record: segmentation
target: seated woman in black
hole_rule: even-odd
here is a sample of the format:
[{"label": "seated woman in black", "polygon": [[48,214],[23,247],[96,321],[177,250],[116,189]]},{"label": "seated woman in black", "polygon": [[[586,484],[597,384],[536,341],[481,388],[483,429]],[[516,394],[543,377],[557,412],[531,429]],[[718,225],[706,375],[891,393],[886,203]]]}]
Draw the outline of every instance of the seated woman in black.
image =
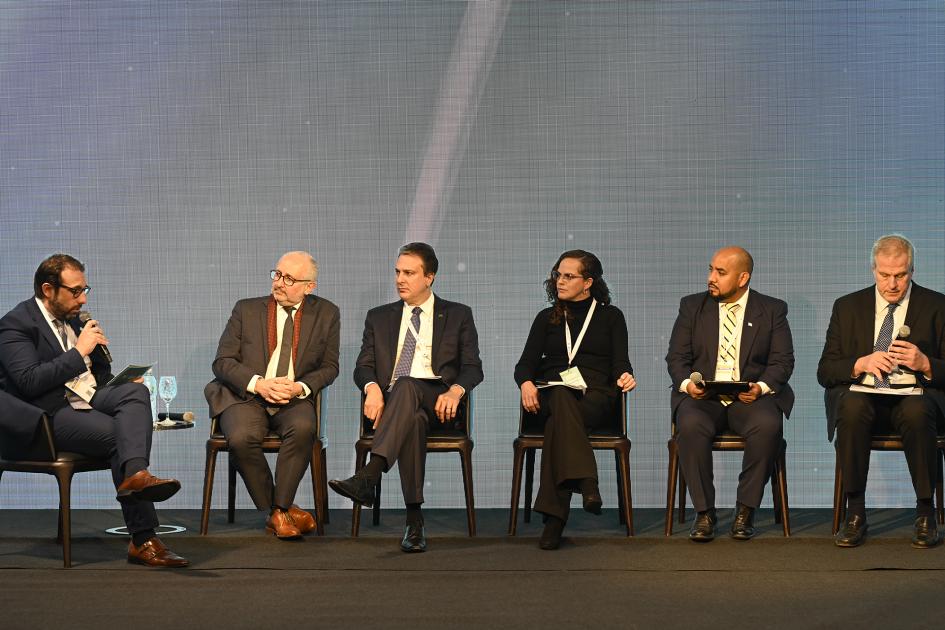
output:
[{"label": "seated woman in black", "polygon": [[[602,502],[598,487],[596,462],[587,435],[588,431],[612,421],[620,393],[629,391],[636,386],[628,356],[628,333],[623,313],[611,303],[609,290],[602,277],[602,265],[597,257],[583,249],[562,253],[544,286],[552,306],[541,311],[534,320],[513,377],[520,388],[522,407],[545,421],[540,483],[534,509],[545,516],[545,526],[539,542],[542,549],[557,549],[567,519],[572,491],[580,491],[584,510],[600,515]],[[568,383],[543,387],[549,382]]]}]

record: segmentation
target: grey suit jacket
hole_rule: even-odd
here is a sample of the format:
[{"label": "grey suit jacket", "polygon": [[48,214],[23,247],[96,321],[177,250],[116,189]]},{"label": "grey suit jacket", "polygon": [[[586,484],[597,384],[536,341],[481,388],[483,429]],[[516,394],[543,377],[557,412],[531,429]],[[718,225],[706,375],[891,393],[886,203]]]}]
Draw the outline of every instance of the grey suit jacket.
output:
[{"label": "grey suit jacket", "polygon": [[[825,399],[828,439],[832,439],[836,424],[838,405],[855,379],[851,376],[856,359],[873,352],[875,319],[875,287],[871,286],[837,299],[834,303],[824,347],[817,369],[818,382],[825,388]],[[941,413],[945,416],[945,295],[922,287],[913,282],[905,322],[911,329],[908,341],[918,346],[921,351],[928,356],[932,366],[932,380],[923,383],[926,395],[935,401]]]},{"label": "grey suit jacket", "polygon": [[[743,320],[739,354],[739,372],[741,379],[753,382],[763,381],[773,390],[776,404],[785,416],[789,418],[794,402],[794,393],[788,382],[795,366],[791,331],[787,319],[788,306],[785,302],[753,290],[749,293]],[[673,328],[666,359],[669,373],[672,379],[672,408],[674,416],[678,406],[688,395],[679,391],[680,384],[697,370],[708,378],[715,374],[718,350],[719,309],[717,302],[705,292],[684,297],[680,302],[679,313]]]},{"label": "grey suit jacket", "polygon": [[[204,392],[208,402],[211,417],[216,417],[231,405],[249,401],[254,397],[246,388],[254,375],[264,376],[269,362],[267,308],[271,296],[240,300],[236,303],[219,342],[217,353],[211,368],[216,378],[207,385]],[[293,365],[296,381],[304,382],[313,394],[305,399],[314,405],[314,394],[330,384],[337,376],[339,369],[340,318],[338,307],[326,299],[312,295],[306,295],[302,309],[298,346]]]}]

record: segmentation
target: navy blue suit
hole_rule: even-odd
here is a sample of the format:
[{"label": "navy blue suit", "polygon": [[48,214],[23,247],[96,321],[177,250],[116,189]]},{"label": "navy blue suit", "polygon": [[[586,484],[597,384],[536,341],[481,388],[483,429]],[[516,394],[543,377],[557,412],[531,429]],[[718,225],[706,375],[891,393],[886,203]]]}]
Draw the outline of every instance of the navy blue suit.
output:
[{"label": "navy blue suit", "polygon": [[[91,370],[99,387],[91,400],[92,410],[75,410],[67,402],[65,383],[86,371],[86,364],[75,347],[65,352],[34,299],[30,298],[20,303],[0,320],[0,387],[16,398],[42,409],[50,417],[57,449],[110,459],[115,488],[124,480],[123,464],[132,459],[149,459],[153,431],[149,392],[144,385],[133,383],[112,387],[104,387],[111,377],[109,366],[99,349],[91,353]],[[132,534],[155,528],[158,524],[152,502],[130,499],[121,503],[126,525]],[[39,417],[18,415],[8,406],[0,407],[0,428],[28,445],[39,427]],[[70,323],[78,334],[78,325],[74,321]]]},{"label": "navy blue suit", "polygon": [[672,415],[676,426],[681,468],[695,508],[700,511],[715,507],[711,448],[712,438],[718,432],[729,429],[746,438],[746,445],[737,493],[737,501],[747,507],[758,508],[781,442],[782,416],[789,416],[794,402],[794,394],[788,382],[794,367],[792,336],[787,319],[788,306],[784,301],[750,290],[743,318],[738,360],[740,380],[766,383],[774,393],[760,397],[749,405],[737,400],[725,408],[718,399],[697,400],[678,390],[682,382],[696,371],[711,381],[715,373],[718,353],[719,303],[706,292],[682,297],[670,340],[666,361],[672,381]]}]

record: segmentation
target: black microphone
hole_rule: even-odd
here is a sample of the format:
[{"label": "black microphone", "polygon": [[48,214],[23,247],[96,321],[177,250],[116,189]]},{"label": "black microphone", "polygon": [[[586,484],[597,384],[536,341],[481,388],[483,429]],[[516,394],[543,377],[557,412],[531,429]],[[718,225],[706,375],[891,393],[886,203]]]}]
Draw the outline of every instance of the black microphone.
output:
[{"label": "black microphone", "polygon": [[[98,347],[101,351],[105,359],[108,363],[112,363],[112,357],[109,350],[107,346],[99,343]],[[81,311],[78,316],[79,321],[84,325],[89,321],[93,319],[90,313],[86,311]]]},{"label": "black microphone", "polygon": [[692,372],[689,378],[697,387],[701,388],[705,388],[705,383],[702,374],[699,372]]},{"label": "black microphone", "polygon": [[179,422],[194,422],[195,417],[193,412],[188,411],[186,412],[173,412],[169,414],[165,412],[160,412],[158,415],[158,419],[162,421],[168,419]]}]

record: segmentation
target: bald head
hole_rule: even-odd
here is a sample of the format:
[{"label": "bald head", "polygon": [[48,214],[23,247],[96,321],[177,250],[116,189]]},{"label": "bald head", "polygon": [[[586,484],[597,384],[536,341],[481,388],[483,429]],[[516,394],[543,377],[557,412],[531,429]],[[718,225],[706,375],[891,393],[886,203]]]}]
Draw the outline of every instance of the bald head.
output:
[{"label": "bald head", "polygon": [[317,286],[317,277],[318,269],[317,264],[309,253],[302,251],[292,251],[284,254],[277,263],[274,271],[278,272],[272,282],[272,296],[280,306],[294,306],[302,301],[306,295],[312,292]]},{"label": "bald head", "polygon": [[720,302],[736,302],[747,290],[753,270],[753,260],[751,256],[745,249],[735,246],[727,246],[717,251],[710,262],[707,280],[707,287],[711,296]]}]

